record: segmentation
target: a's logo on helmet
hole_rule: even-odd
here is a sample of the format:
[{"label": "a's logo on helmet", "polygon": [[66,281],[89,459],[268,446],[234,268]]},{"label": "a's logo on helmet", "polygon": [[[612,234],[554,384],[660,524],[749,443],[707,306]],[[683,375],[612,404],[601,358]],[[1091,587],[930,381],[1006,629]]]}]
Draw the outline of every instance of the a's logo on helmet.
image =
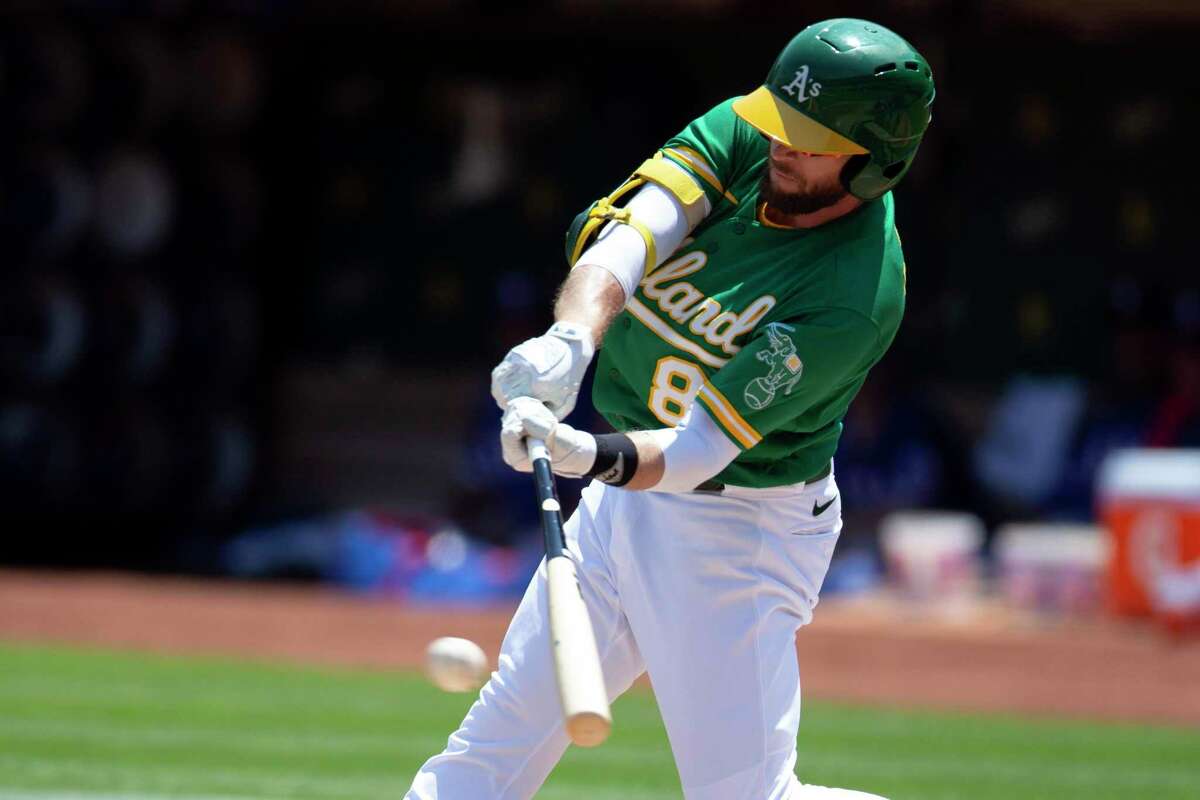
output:
[{"label": "a's logo on helmet", "polygon": [[794,79],[788,84],[781,87],[783,92],[802,102],[820,95],[821,83],[814,81],[810,82],[810,73],[808,65],[804,65],[795,71]]}]

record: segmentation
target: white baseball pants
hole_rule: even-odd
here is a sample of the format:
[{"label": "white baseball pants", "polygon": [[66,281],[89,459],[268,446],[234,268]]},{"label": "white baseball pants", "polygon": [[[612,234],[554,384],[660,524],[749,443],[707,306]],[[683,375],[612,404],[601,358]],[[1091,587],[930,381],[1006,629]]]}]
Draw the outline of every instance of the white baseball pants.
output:
[{"label": "white baseball pants", "polygon": [[[794,774],[800,707],[800,684],[794,637],[798,628],[809,622],[841,528],[840,501],[833,475],[811,484],[764,490],[728,488],[724,494],[631,492],[594,482],[584,490],[578,509],[565,526],[569,548],[576,559],[582,592],[593,622],[609,696],[616,699],[645,671],[653,686],[687,800],[780,800],[869,798],[873,795],[801,786]],[[531,582],[503,642],[498,668],[443,751],[422,765],[405,800],[522,800],[533,797],[569,744],[562,722],[548,634],[544,562]]]}]

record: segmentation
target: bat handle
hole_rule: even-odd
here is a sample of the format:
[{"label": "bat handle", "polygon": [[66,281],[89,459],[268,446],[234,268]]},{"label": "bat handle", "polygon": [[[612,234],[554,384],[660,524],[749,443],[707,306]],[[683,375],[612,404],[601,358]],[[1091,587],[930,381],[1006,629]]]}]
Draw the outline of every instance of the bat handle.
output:
[{"label": "bat handle", "polygon": [[526,439],[527,451],[531,460],[535,462],[541,459],[548,461],[550,460],[549,452],[543,440],[531,437]]},{"label": "bat handle", "polygon": [[548,451],[543,440],[534,438],[527,438],[527,450],[530,456],[547,557],[551,559],[567,555],[560,504],[557,495],[556,484]]}]

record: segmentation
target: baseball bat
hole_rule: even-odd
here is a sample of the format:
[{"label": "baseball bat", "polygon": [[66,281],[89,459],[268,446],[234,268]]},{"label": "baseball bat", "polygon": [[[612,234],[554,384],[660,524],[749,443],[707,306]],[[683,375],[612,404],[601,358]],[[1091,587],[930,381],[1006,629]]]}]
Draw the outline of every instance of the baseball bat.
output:
[{"label": "baseball bat", "polygon": [[566,730],[572,742],[585,748],[602,744],[611,732],[612,719],[594,633],[577,578],[575,563],[567,553],[560,506],[548,451],[541,440],[529,439],[527,445],[532,466],[545,544],[549,619],[553,659]]}]

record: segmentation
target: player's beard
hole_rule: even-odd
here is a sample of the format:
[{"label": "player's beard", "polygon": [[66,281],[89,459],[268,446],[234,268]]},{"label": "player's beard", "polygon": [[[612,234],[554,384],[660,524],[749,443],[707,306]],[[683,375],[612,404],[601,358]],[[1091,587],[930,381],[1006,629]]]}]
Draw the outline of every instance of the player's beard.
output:
[{"label": "player's beard", "polygon": [[813,187],[805,185],[799,192],[784,192],[771,183],[770,165],[769,161],[764,167],[759,184],[759,195],[773,210],[786,216],[813,213],[837,203],[848,193],[839,183],[831,186]]}]

